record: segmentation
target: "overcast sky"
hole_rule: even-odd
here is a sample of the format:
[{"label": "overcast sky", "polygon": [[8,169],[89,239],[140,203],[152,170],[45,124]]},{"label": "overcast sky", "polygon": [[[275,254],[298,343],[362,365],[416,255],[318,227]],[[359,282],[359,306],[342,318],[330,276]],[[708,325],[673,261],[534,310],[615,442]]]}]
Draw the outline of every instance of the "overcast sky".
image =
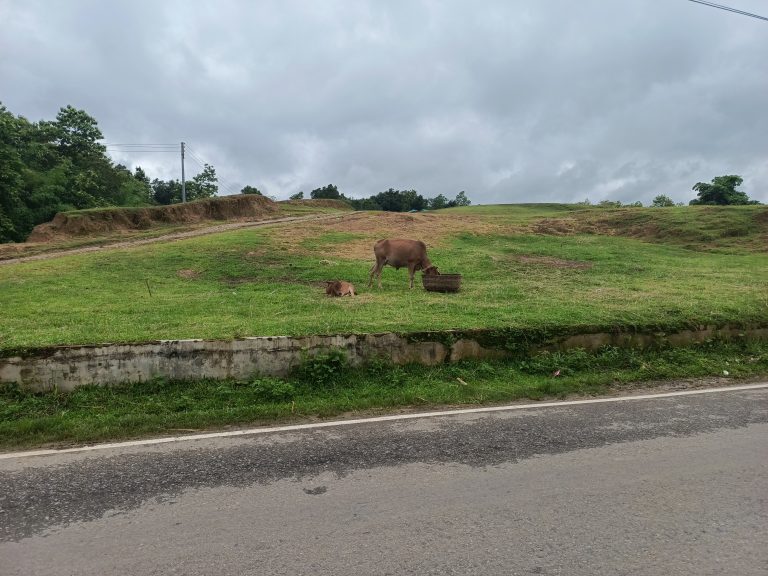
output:
[{"label": "overcast sky", "polygon": [[[726,173],[744,176],[743,189],[753,198],[768,201],[768,23],[682,0],[627,0],[379,1],[229,2],[0,0],[0,99],[10,111],[33,120],[53,119],[61,106],[70,104],[95,116],[107,142],[151,144],[187,142],[197,158],[214,165],[226,189],[236,191],[248,183],[277,198],[333,183],[347,196],[367,196],[392,187],[451,197],[463,189],[475,203],[529,202],[615,199],[648,203],[658,193],[686,202],[695,196],[692,185]],[[116,153],[112,158],[131,167],[142,165],[151,177],[180,178],[178,156],[169,153]],[[767,0],[727,0],[729,5],[768,17]]]}]

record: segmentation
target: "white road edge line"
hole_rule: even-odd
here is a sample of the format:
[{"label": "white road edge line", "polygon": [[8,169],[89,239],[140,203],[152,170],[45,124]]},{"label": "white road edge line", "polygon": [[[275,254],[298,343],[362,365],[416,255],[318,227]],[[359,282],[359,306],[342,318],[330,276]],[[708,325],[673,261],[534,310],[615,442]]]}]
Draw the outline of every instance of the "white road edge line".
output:
[{"label": "white road edge line", "polygon": [[533,403],[427,412],[332,421],[317,423],[255,428],[232,431],[168,437],[112,443],[108,443],[61,449],[36,450],[24,452],[0,453],[0,459],[22,458],[53,455],[111,449],[211,439],[316,429],[371,423],[468,414],[498,412],[603,403],[631,401],[736,391],[741,391],[768,388],[768,382],[754,384],[641,395],[597,398],[581,400]]}]

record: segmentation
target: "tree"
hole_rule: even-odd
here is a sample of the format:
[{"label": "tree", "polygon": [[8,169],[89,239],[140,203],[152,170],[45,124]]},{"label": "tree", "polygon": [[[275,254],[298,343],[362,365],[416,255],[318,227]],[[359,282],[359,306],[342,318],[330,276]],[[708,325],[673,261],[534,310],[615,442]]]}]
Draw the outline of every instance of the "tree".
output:
[{"label": "tree", "polygon": [[312,199],[341,199],[341,195],[335,185],[331,184],[324,187],[315,189],[309,194]]},{"label": "tree", "polygon": [[22,192],[24,163],[19,153],[21,138],[19,122],[4,106],[0,104],[0,242],[19,241],[24,238],[17,228],[18,221],[24,218],[26,209],[21,197]]},{"label": "tree", "polygon": [[84,111],[68,105],[61,108],[54,122],[40,122],[41,126],[52,138],[63,154],[74,160],[80,160],[88,158],[102,157],[106,149],[102,144],[97,143],[103,136],[95,119]]},{"label": "tree", "polygon": [[443,194],[439,194],[439,195],[429,200],[429,209],[436,210],[446,208],[448,205],[448,199]]},{"label": "tree", "polygon": [[289,197],[290,200],[301,200],[304,198],[304,194],[303,191],[301,191],[299,192],[294,194]]},{"label": "tree", "polygon": [[368,210],[381,211],[382,207],[375,201],[373,197],[359,199],[343,197],[343,200],[350,204],[354,210]]},{"label": "tree", "polygon": [[157,204],[168,205],[181,202],[182,197],[180,181],[176,180],[162,181],[163,180],[154,179],[151,184],[152,192],[152,198]]},{"label": "tree", "polygon": [[259,195],[263,196],[263,194],[258,188],[248,185],[247,185],[240,190],[241,194],[250,194]]},{"label": "tree", "polygon": [[665,195],[657,195],[652,202],[651,207],[670,207],[675,205],[674,201],[669,197]]},{"label": "tree", "polygon": [[457,195],[454,201],[456,206],[470,206],[471,202],[466,195],[465,191],[460,191]]},{"label": "tree", "polygon": [[693,186],[692,190],[697,191],[698,198],[690,201],[689,205],[736,205],[759,204],[757,200],[750,200],[745,192],[735,189],[743,183],[743,179],[737,175],[725,175],[716,177],[712,180],[711,184],[699,182]]},{"label": "tree", "polygon": [[140,166],[136,166],[135,170],[133,175],[136,180],[149,186],[150,185],[150,181],[144,170]]},{"label": "tree", "polygon": [[187,200],[193,200],[205,198],[210,198],[217,195],[218,189],[218,181],[214,167],[206,163],[202,171],[193,177],[191,185],[187,184]]}]

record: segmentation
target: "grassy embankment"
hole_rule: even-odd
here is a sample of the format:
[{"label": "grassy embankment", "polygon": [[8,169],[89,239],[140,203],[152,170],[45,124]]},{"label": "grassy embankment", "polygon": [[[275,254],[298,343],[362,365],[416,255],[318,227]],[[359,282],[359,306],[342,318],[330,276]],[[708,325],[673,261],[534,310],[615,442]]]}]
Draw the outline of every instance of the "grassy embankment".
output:
[{"label": "grassy embankment", "polygon": [[[0,267],[0,350],[54,345],[189,338],[229,338],[237,336],[503,327],[518,329],[579,330],[656,326],[670,329],[718,323],[768,323],[768,254],[765,250],[766,208],[709,210],[692,208],[603,210],[554,207],[487,207],[436,214],[351,214],[345,220],[236,231],[185,240]],[[384,269],[384,289],[366,289],[373,240],[385,236],[418,237],[429,242],[431,259],[445,272],[462,272],[465,284],[459,294],[428,293],[419,287],[408,291],[405,270]],[[327,299],[322,281],[342,278],[354,282],[360,294],[357,298]],[[650,223],[635,225],[640,217],[650,218]]]},{"label": "grassy embankment", "polygon": [[[668,329],[726,322],[768,324],[768,255],[766,248],[768,210],[762,207],[599,210],[581,207],[533,206],[474,207],[431,214],[354,214],[341,221],[238,231],[176,242],[0,267],[0,354],[21,348],[63,344],[140,341],[161,338],[230,338],[234,336],[488,327],[565,331],[655,326]],[[579,351],[535,358],[434,368],[375,366],[355,371],[334,369],[333,387],[299,375],[286,381],[153,383],[114,389],[84,388],[69,394],[29,394],[8,387],[0,397],[0,444],[6,447],[61,441],[86,441],[159,432],[403,406],[494,402],[575,393],[600,393],[619,384],[638,380],[712,376],[744,377],[768,373],[768,348],[765,344],[735,345],[713,344],[686,349],[639,352],[612,350],[589,356]],[[459,294],[437,294],[407,289],[405,271],[385,270],[383,290],[365,288],[373,240],[386,236],[413,237],[427,240],[433,261],[444,271],[464,273],[465,285]],[[361,295],[353,299],[326,299],[321,281],[338,277],[356,282]]]}]

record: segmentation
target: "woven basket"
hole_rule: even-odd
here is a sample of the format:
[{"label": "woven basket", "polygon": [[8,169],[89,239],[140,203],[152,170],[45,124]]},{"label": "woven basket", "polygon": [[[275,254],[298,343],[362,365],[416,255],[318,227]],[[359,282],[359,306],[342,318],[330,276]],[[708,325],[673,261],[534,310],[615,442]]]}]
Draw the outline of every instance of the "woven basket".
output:
[{"label": "woven basket", "polygon": [[446,274],[432,275],[422,274],[422,280],[424,288],[428,291],[443,292],[457,292],[460,290],[462,275],[460,274]]}]

